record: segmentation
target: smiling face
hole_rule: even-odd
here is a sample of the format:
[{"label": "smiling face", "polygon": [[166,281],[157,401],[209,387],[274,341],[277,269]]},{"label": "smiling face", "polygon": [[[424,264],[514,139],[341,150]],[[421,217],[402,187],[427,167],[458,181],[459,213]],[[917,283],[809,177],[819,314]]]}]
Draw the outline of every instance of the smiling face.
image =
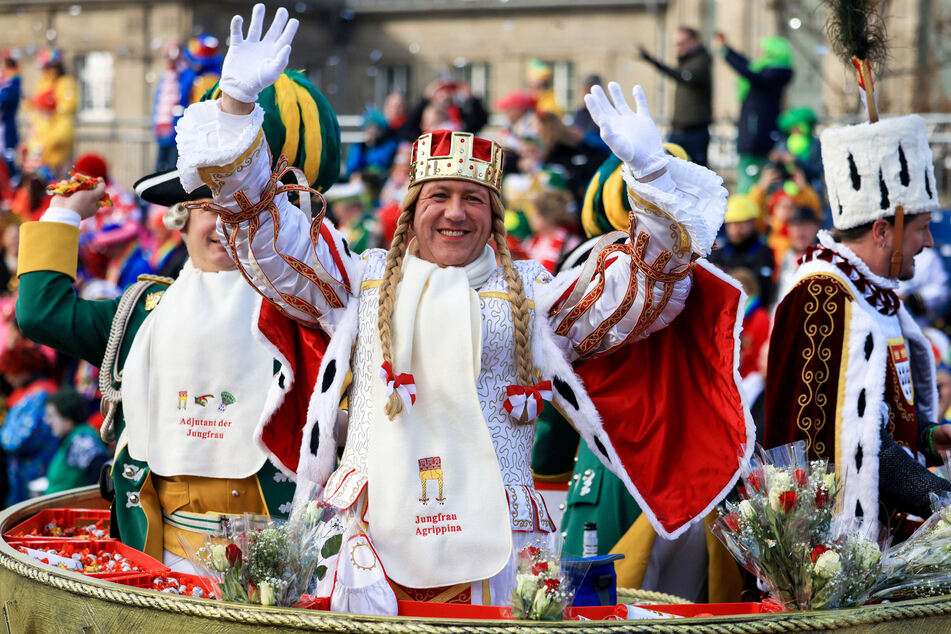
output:
[{"label": "smiling face", "polygon": [[198,270],[206,272],[216,272],[230,270],[237,268],[228,253],[219,241],[216,231],[217,214],[213,212],[194,208],[190,213],[187,223],[182,232],[187,251],[193,264]]},{"label": "smiling face", "polygon": [[464,266],[476,260],[481,254],[491,234],[492,218],[490,191],[486,186],[467,181],[446,179],[423,182],[416,205],[412,225],[419,249],[418,257],[442,266]]}]

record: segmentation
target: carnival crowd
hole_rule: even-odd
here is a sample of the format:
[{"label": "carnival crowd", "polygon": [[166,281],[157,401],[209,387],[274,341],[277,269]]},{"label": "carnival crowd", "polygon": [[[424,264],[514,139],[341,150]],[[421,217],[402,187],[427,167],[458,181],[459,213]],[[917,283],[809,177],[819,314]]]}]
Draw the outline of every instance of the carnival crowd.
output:
[{"label": "carnival crowd", "polygon": [[[4,51],[0,98],[4,160],[0,162],[0,389],[3,395],[0,434],[0,497],[9,505],[39,494],[97,482],[112,451],[99,439],[98,368],[31,342],[20,335],[13,310],[17,296],[18,226],[39,219],[50,203],[46,188],[71,171],[105,179],[112,205],[81,225],[78,293],[87,299],[115,299],[142,274],[176,277],[187,256],[180,234],[162,225],[165,208],[144,203],[111,179],[108,161],[94,153],[74,155],[74,122],[79,92],[59,50],[41,53],[42,78],[28,93],[20,83],[18,58]],[[527,68],[524,87],[486,104],[463,83],[438,77],[418,96],[393,93],[362,116],[362,140],[346,148],[339,181],[326,192],[330,215],[355,252],[389,246],[407,188],[413,141],[425,130],[446,129],[480,133],[499,141],[506,150],[503,188],[510,251],[516,259],[534,258],[552,272],[579,260],[571,254],[588,239],[627,225],[626,197],[609,191],[620,166],[599,136],[597,127],[583,104],[558,104],[552,89],[552,67],[534,59]],[[798,257],[816,242],[820,228],[829,226],[815,112],[807,108],[783,108],[794,71],[789,43],[778,37],[765,38],[752,58],[731,47],[719,34],[708,51],[694,30],[682,27],[673,35],[677,61],[670,66],[642,48],[641,56],[674,83],[674,102],[666,148],[671,154],[706,165],[712,118],[712,55],[721,55],[736,75],[739,102],[737,183],[731,191],[724,228],[709,260],[742,283],[748,297],[743,323],[740,374],[761,439],[767,352],[772,312],[794,277]],[[201,35],[180,47],[166,46],[167,69],[158,82],[152,121],[157,146],[156,171],[175,167],[175,123],[184,106],[198,100],[216,82],[223,54],[215,38]],[[940,411],[947,413],[951,402],[948,277],[943,261],[933,248],[918,255],[914,280],[903,282],[899,293],[931,339],[939,365]],[[592,74],[579,87],[583,95],[602,80]],[[488,126],[491,114],[501,115],[502,126]]]}]

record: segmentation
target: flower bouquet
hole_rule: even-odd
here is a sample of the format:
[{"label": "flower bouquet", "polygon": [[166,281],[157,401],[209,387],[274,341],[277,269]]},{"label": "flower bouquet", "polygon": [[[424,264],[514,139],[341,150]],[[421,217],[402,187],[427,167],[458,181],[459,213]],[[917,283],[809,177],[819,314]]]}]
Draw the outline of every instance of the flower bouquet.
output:
[{"label": "flower bouquet", "polygon": [[[319,539],[333,510],[318,507],[314,501],[295,510],[287,522],[281,523],[270,521],[265,517],[249,515],[231,521],[221,534],[208,537],[204,545],[190,557],[193,563],[207,571],[208,575],[217,580],[222,600],[265,605],[294,606],[313,584],[315,576],[326,575],[326,567],[321,568],[320,563],[334,548],[332,537]],[[341,546],[338,535],[336,550]]]},{"label": "flower bouquet", "polygon": [[558,621],[564,619],[564,609],[570,605],[571,594],[562,576],[557,556],[546,546],[531,545],[519,550],[516,571],[516,586],[513,592],[512,614],[514,618],[547,621]]},{"label": "flower bouquet", "polygon": [[798,442],[764,452],[754,457],[739,487],[739,499],[722,505],[711,529],[736,559],[765,585],[773,599],[788,609],[827,609],[861,604],[878,575],[880,550],[877,542],[851,527],[834,521],[835,501],[840,489],[834,473],[826,461],[808,461],[804,442]]},{"label": "flower bouquet", "polygon": [[951,593],[951,497],[946,494],[941,496],[931,493],[933,514],[905,541],[886,550],[882,556],[882,569],[871,595],[873,601],[909,599]]}]

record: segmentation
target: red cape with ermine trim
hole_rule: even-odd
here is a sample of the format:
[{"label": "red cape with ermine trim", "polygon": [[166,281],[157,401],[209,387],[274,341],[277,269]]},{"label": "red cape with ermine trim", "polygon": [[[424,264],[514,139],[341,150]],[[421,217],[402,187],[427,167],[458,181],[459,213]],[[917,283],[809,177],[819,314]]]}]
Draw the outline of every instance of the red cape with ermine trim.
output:
[{"label": "red cape with ermine trim", "polygon": [[602,418],[603,426],[647,510],[670,533],[690,520],[707,514],[735,483],[740,465],[752,450],[753,425],[741,397],[738,364],[739,333],[745,296],[721,274],[697,264],[685,307],[672,324],[642,340],[627,345],[607,355],[577,363],[575,369]]}]

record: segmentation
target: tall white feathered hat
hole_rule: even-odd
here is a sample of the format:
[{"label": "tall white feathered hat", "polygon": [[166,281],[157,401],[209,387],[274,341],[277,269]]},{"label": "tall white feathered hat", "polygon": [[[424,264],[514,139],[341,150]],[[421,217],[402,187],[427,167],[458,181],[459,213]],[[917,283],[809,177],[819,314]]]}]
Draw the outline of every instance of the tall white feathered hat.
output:
[{"label": "tall white feathered hat", "polygon": [[883,218],[895,216],[900,206],[906,216],[940,209],[934,173],[932,152],[929,146],[924,118],[917,115],[907,115],[869,123],[825,129],[820,137],[822,158],[834,226],[841,230],[853,228]]}]

